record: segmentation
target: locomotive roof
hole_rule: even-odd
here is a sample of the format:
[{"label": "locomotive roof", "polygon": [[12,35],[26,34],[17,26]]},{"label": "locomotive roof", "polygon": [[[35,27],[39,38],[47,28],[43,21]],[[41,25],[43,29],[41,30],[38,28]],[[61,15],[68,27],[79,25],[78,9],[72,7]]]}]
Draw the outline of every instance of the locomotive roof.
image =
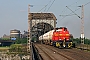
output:
[{"label": "locomotive roof", "polygon": [[55,29],[61,29],[63,28],[68,29],[66,27],[60,27]]}]

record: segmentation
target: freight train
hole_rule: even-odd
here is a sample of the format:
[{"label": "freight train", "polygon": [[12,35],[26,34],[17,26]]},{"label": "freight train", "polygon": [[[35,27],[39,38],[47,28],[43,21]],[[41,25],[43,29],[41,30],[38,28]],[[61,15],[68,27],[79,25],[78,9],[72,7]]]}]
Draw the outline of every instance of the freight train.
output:
[{"label": "freight train", "polygon": [[71,38],[72,36],[69,32],[67,28],[65,27],[61,27],[59,28],[55,28],[55,29],[48,32],[43,35],[42,34],[39,38],[39,41],[41,41],[45,44],[53,45],[53,46],[61,48],[68,48],[75,47],[75,45],[72,40]]}]

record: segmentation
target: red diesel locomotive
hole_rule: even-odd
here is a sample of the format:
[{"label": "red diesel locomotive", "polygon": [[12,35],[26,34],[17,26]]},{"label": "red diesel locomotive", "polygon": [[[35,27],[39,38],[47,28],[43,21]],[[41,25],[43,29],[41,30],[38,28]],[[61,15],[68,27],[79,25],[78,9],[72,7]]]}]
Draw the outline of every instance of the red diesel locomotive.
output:
[{"label": "red diesel locomotive", "polygon": [[[52,45],[56,47],[63,48],[68,48],[75,47],[75,46],[72,41],[71,39],[71,35],[66,27],[61,27],[59,28],[55,28],[55,29],[50,31],[39,37],[39,41],[42,41],[43,39],[43,43]],[[42,39],[42,37],[43,37],[43,38]]]},{"label": "red diesel locomotive", "polygon": [[59,27],[61,28],[56,28],[54,32],[53,33],[52,38],[52,42],[54,46],[58,47],[62,47],[69,48],[73,46],[73,44],[71,38],[71,34],[69,34],[69,32],[67,28],[65,27]]}]

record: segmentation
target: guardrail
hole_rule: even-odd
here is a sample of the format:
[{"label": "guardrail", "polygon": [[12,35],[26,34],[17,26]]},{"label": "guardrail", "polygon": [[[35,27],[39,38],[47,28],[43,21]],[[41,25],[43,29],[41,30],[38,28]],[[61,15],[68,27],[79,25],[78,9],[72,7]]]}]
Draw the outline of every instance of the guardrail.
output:
[{"label": "guardrail", "polygon": [[90,45],[83,44],[79,44],[77,47],[78,49],[90,51]]},{"label": "guardrail", "polygon": [[34,43],[31,42],[31,60],[43,60],[43,59],[39,53],[37,49],[34,44]]}]

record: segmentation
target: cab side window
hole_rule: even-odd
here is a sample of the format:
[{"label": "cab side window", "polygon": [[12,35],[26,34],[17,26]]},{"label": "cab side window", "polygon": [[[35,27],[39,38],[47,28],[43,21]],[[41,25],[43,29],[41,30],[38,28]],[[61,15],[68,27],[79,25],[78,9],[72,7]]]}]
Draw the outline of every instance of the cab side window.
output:
[{"label": "cab side window", "polygon": [[64,28],[64,31],[67,31],[67,28]]}]

